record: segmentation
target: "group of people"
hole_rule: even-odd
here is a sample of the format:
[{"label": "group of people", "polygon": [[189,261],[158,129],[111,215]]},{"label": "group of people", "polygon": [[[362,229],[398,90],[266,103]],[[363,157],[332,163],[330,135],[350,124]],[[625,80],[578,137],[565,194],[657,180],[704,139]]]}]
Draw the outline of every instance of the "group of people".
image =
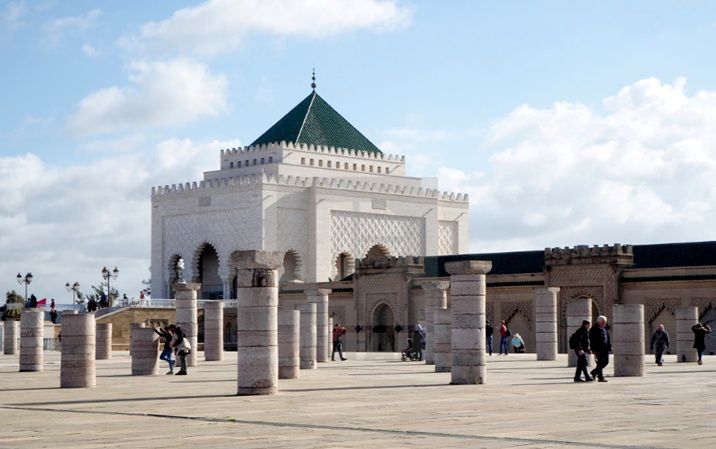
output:
[{"label": "group of people", "polygon": [[[596,378],[599,382],[607,382],[603,374],[603,369],[609,364],[609,354],[612,350],[611,341],[607,325],[607,318],[599,315],[596,326],[591,326],[590,321],[584,320],[581,327],[570,337],[569,342],[570,349],[574,350],[577,357],[577,366],[574,378],[574,382],[590,382]],[[650,348],[654,353],[656,366],[663,366],[663,355],[668,348],[670,343],[669,336],[663,324],[659,324],[650,341]],[[705,348],[705,335],[711,333],[710,326],[699,322],[691,328],[694,335],[694,342],[693,347],[697,352],[699,366],[703,363],[702,358]],[[596,368],[588,372],[588,357],[590,353],[595,356]],[[583,373],[585,379],[581,378]]]},{"label": "group of people", "polygon": [[[525,351],[525,342],[519,333],[512,334],[505,321],[503,319],[500,323],[499,332],[500,336],[499,355],[508,355],[508,349],[510,342],[512,345],[515,353],[521,353]],[[491,357],[493,350],[492,351],[494,329],[489,320],[486,323],[486,346],[489,354]]]},{"label": "group of people", "polygon": [[[173,324],[171,324],[163,328],[154,328],[154,332],[160,336],[163,342],[163,349],[160,355],[160,360],[166,361],[169,366],[169,371],[165,374],[170,375],[187,375],[187,365],[186,358],[192,349],[188,340],[180,327]],[[174,373],[174,369],[177,359],[179,360],[180,368],[178,372]],[[177,358],[172,358],[173,354]]]}]

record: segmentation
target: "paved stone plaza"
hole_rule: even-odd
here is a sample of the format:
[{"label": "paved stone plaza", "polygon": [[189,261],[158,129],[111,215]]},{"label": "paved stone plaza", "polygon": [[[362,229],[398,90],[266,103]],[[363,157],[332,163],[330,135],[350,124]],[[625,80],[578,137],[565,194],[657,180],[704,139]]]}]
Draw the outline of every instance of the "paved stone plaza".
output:
[{"label": "paved stone plaza", "polygon": [[713,448],[716,441],[712,395],[716,384],[716,360],[708,356],[703,366],[675,363],[675,356],[667,356],[664,368],[648,364],[645,378],[608,378],[609,383],[573,384],[573,368],[566,368],[566,356],[562,353],[556,361],[536,361],[533,353],[488,358],[487,385],[449,385],[450,373],[433,373],[434,367],[415,362],[402,362],[393,354],[348,353],[349,362],[321,363],[318,370],[301,370],[299,380],[280,380],[278,396],[236,397],[236,353],[227,353],[224,361],[201,362],[186,377],[154,376],[130,376],[130,359],[126,352],[113,354],[112,360],[97,360],[97,388],[83,389],[59,389],[59,353],[45,352],[44,372],[20,373],[17,356],[0,356],[0,421],[4,428],[0,448],[117,448],[302,447],[396,447],[547,448],[570,447],[616,448]]}]

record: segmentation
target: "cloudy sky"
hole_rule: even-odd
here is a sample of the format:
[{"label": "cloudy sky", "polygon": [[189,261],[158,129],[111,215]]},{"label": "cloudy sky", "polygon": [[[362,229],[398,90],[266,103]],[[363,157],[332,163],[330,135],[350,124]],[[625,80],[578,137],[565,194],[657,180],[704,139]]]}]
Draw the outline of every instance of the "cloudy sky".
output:
[{"label": "cloudy sky", "polygon": [[78,281],[85,287],[99,282],[102,265],[121,269],[115,286],[135,297],[149,273],[149,192],[152,185],[201,179],[201,172],[218,167],[218,149],[249,143],[309,93],[310,69],[316,67],[320,94],[386,152],[406,154],[410,175],[438,177],[441,189],[471,194],[471,252],[504,251],[582,244],[694,241],[716,239],[716,61],[716,8],[711,1],[619,1],[585,2],[329,0],[97,1],[1,0],[0,15],[0,290],[17,289],[16,272],[34,272],[31,292],[69,302],[64,283]]}]

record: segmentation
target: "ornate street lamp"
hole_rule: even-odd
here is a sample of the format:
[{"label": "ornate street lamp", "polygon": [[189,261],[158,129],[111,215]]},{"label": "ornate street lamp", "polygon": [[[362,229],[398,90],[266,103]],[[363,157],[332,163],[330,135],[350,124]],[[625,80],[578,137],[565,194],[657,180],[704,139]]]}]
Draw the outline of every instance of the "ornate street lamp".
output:
[{"label": "ornate street lamp", "polygon": [[105,279],[107,283],[107,296],[108,304],[111,300],[110,295],[111,290],[110,289],[110,279],[117,279],[119,272],[118,268],[116,266],[111,272],[105,267],[104,266],[101,272],[103,279]]},{"label": "ornate street lamp", "polygon": [[33,278],[33,277],[32,273],[28,272],[24,277],[21,273],[18,273],[16,279],[17,277],[18,284],[22,285],[23,283],[25,286],[25,301],[29,300],[28,299],[27,294],[27,286],[32,282]]},{"label": "ornate street lamp", "polygon": [[73,302],[73,306],[76,302],[76,296],[79,294],[80,290],[80,286],[79,282],[74,282],[71,286],[69,282],[67,282],[65,287],[68,292],[72,291]]}]

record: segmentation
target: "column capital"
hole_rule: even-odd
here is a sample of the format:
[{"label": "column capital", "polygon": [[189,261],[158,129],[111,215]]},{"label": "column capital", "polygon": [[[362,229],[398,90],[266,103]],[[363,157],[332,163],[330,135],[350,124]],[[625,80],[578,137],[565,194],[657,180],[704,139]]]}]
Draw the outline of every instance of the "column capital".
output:
[{"label": "column capital", "polygon": [[234,266],[240,270],[257,269],[267,269],[276,270],[283,265],[284,252],[276,251],[248,250],[237,251],[232,254],[232,261]]},{"label": "column capital", "polygon": [[551,293],[558,294],[560,290],[560,287],[537,287],[533,290],[537,293]]},{"label": "column capital", "polygon": [[492,268],[492,261],[470,260],[464,260],[462,261],[449,262],[445,263],[445,269],[450,275],[455,275],[487,274]]},{"label": "column capital", "polygon": [[443,291],[450,287],[450,281],[434,280],[430,280],[422,283],[421,286],[423,290],[430,291],[438,290]]},{"label": "column capital", "polygon": [[325,296],[329,295],[332,291],[331,289],[319,289],[321,288],[315,289],[308,289],[304,290],[304,293],[308,296]]},{"label": "column capital", "polygon": [[178,291],[196,291],[200,290],[202,284],[198,283],[187,283],[177,282],[172,284],[172,288],[173,288],[175,292]]}]

